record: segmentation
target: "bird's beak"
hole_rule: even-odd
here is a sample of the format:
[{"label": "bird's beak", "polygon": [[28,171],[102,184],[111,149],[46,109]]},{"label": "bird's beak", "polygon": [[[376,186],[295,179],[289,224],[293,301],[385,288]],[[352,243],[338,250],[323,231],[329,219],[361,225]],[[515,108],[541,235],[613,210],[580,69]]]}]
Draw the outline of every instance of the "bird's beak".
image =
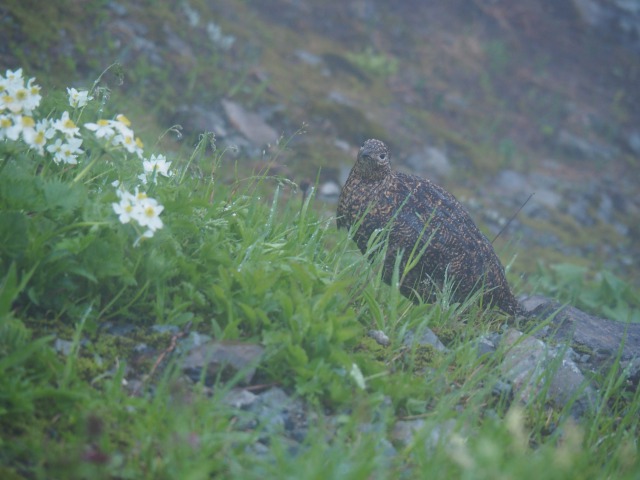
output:
[{"label": "bird's beak", "polygon": [[361,157],[366,158],[370,158],[372,153],[370,149],[363,147],[360,153]]}]

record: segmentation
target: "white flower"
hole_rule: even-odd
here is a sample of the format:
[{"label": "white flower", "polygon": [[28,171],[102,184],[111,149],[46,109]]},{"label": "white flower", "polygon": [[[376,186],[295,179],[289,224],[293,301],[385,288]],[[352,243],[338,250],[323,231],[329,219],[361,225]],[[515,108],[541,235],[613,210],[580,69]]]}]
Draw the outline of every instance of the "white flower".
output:
[{"label": "white flower", "polygon": [[53,158],[55,162],[56,163],[60,163],[60,158],[62,150],[62,139],[58,138],[52,143],[47,146],[46,149],[49,153],[53,154]]},{"label": "white flower", "polygon": [[79,132],[79,129],[70,117],[68,111],[65,111],[62,115],[60,119],[56,120],[53,124],[54,128],[62,133],[68,138],[76,136]]},{"label": "white flower", "polygon": [[71,107],[76,108],[81,108],[87,105],[88,101],[92,100],[94,98],[91,96],[89,96],[89,92],[85,90],[78,91],[74,88],[67,88],[67,92],[69,96],[69,103]]},{"label": "white flower", "polygon": [[36,133],[35,130],[35,122],[32,117],[25,115],[14,115],[12,118],[12,125],[6,129],[5,134],[8,139],[16,141],[22,135],[25,142],[29,144],[32,140]]},{"label": "white flower", "polygon": [[4,90],[11,91],[16,89],[22,86],[24,82],[22,75],[22,68],[14,71],[7,70],[4,77],[0,75],[0,91]]},{"label": "white flower", "polygon": [[119,217],[119,221],[124,224],[129,223],[135,214],[135,210],[137,206],[137,200],[135,196],[130,193],[126,191],[121,190],[117,190],[117,194],[120,199],[120,203],[112,203],[112,206],[115,212]]},{"label": "white flower", "polygon": [[121,145],[129,152],[138,154],[140,157],[142,154],[142,150],[138,146],[136,139],[134,139],[133,135],[127,135],[117,134],[113,139],[112,143],[117,146],[117,145]]},{"label": "white flower", "polygon": [[154,232],[163,227],[163,223],[159,216],[162,211],[165,208],[154,199],[147,197],[140,201],[138,205],[140,209],[136,219],[141,226],[146,227],[152,232]]},{"label": "white flower", "polygon": [[50,123],[46,118],[37,122],[35,128],[35,133],[33,137],[30,142],[25,141],[30,147],[35,149],[40,155],[44,155],[44,147],[48,139],[52,138],[55,133],[55,130],[51,128]]},{"label": "white flower", "polygon": [[168,162],[165,156],[160,154],[156,156],[152,154],[149,160],[143,160],[143,166],[145,174],[138,177],[145,177],[143,183],[147,184],[147,176],[152,179],[153,179],[154,183],[157,183],[157,175],[159,174],[168,177],[173,174],[168,170],[172,162]]},{"label": "white flower", "polygon": [[13,121],[11,116],[9,115],[0,115],[0,141],[4,138],[8,137],[8,131],[13,125]]},{"label": "white flower", "polygon": [[114,128],[112,120],[101,119],[94,123],[85,123],[84,127],[95,132],[95,136],[98,138],[108,138],[110,139],[115,136],[116,132]]},{"label": "white flower", "polygon": [[1,88],[0,91],[3,90],[0,96],[0,111],[4,110],[8,110],[13,113],[17,114],[21,113],[30,116],[32,111],[39,105],[41,98],[39,85],[33,85],[34,78],[29,79],[25,86],[21,76],[15,76],[11,78],[5,79],[0,82],[4,88]]},{"label": "white flower", "polygon": [[141,159],[143,155],[143,144],[141,140],[135,136],[133,131],[130,127],[131,123],[124,115],[120,114],[116,116],[116,120],[100,120],[96,123],[84,123],[85,127],[95,132],[96,138],[109,138],[113,146],[118,147],[123,146],[128,152],[137,154]]},{"label": "white flower", "polygon": [[157,229],[163,228],[163,223],[159,216],[164,208],[154,199],[147,196],[145,192],[139,192],[136,188],[135,195],[123,190],[117,190],[117,194],[120,199],[119,203],[112,203],[112,207],[119,218],[119,221],[124,224],[134,221],[140,226],[146,228],[143,234],[133,244],[137,246],[142,239],[152,237]]},{"label": "white flower", "polygon": [[47,147],[47,151],[54,154],[53,160],[57,164],[61,163],[72,164],[77,164],[77,156],[83,152],[80,148],[83,139],[75,138],[66,138],[64,144],[62,139],[58,139],[52,144]]}]

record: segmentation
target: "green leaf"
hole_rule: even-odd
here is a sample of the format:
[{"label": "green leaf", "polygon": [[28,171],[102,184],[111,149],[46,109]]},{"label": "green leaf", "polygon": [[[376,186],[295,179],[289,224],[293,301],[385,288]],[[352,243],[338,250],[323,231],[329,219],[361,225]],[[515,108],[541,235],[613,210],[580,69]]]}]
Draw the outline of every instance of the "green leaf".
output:
[{"label": "green leaf", "polygon": [[0,252],[12,258],[15,258],[23,254],[27,247],[28,239],[28,219],[22,212],[14,211],[0,211]]},{"label": "green leaf", "polygon": [[44,195],[48,209],[54,209],[59,208],[65,213],[70,212],[82,206],[86,199],[86,191],[82,185],[64,182],[54,179],[44,183]]}]

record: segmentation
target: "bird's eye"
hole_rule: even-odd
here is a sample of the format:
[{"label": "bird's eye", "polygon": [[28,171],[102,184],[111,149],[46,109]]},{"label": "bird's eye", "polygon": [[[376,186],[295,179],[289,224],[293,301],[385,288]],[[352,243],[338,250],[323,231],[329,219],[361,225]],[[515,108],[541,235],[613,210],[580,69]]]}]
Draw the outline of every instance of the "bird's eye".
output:
[{"label": "bird's eye", "polygon": [[381,153],[383,154],[380,154],[379,158],[382,160],[384,160],[386,158],[386,154],[385,153]]}]

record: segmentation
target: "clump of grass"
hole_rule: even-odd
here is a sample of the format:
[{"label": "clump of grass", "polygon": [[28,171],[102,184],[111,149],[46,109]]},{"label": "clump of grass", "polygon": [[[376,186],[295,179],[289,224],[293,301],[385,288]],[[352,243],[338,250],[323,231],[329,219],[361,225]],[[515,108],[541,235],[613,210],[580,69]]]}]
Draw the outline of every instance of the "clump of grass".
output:
[{"label": "clump of grass", "polygon": [[604,316],[611,319],[624,322],[640,322],[640,297],[634,287],[610,271],[606,270],[600,272],[591,278],[587,267],[566,263],[558,263],[547,267],[539,262],[538,267],[538,275],[535,283],[537,288],[544,293],[575,306]]},{"label": "clump of grass", "polygon": [[[384,235],[371,241],[370,255],[360,256],[349,238],[313,210],[313,192],[301,200],[290,182],[272,177],[238,178],[229,185],[201,172],[218,172],[223,152],[203,148],[216,143],[206,135],[189,159],[147,152],[140,141],[127,142],[124,117],[103,113],[108,108],[95,89],[87,92],[86,106],[47,101],[19,114],[39,122],[46,118],[63,120],[58,130],[43,134],[41,145],[27,132],[0,142],[0,428],[0,476],[34,478],[207,478],[212,477],[351,478],[355,479],[429,476],[486,478],[500,476],[571,478],[603,475],[632,478],[637,471],[638,392],[626,392],[613,373],[603,381],[606,389],[594,413],[582,425],[573,424],[541,398],[523,407],[495,394],[500,356],[479,356],[472,339],[496,327],[490,314],[482,314],[474,297],[459,305],[450,303],[446,287],[435,305],[414,305],[381,281],[380,261],[385,249]],[[223,396],[237,383],[217,384],[211,396],[202,384],[188,385],[172,363],[154,379],[153,390],[134,397],[122,386],[129,372],[125,355],[104,358],[105,368],[89,382],[84,367],[87,338],[97,341],[106,321],[128,325],[168,324],[196,329],[217,339],[261,343],[267,351],[257,370],[259,378],[303,399],[309,414],[309,433],[295,446],[285,434],[240,428],[243,412],[228,405]],[[403,343],[406,332],[429,327],[447,333],[447,352]],[[65,357],[54,352],[53,341],[60,333],[61,324],[72,347]],[[391,340],[388,348],[374,344],[364,335],[371,328],[383,330]],[[56,161],[56,140],[83,140],[80,145]],[[416,429],[411,437],[400,438],[394,432],[401,421]],[[88,123],[114,130],[100,138]]]}]

